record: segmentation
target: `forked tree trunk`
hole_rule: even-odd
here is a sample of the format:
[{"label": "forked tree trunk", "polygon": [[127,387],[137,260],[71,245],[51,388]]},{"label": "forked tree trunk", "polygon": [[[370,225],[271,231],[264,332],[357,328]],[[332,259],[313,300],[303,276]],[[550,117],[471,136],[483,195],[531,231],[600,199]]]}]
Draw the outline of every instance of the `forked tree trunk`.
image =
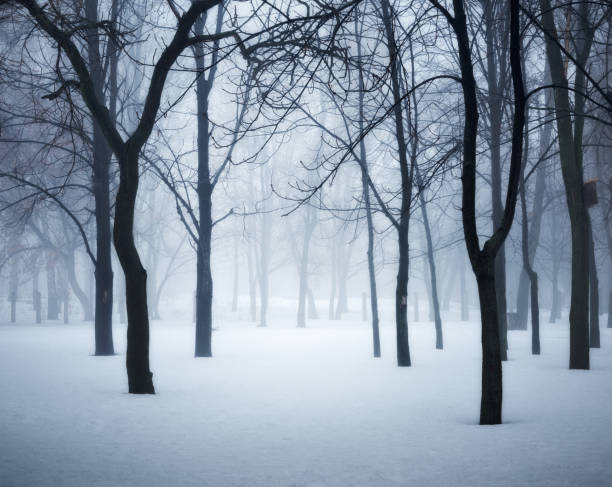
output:
[{"label": "forked tree trunk", "polygon": [[522,77],[519,20],[519,0],[510,0],[510,62],[512,75],[514,99],[514,109],[512,133],[512,148],[510,158],[510,170],[505,207],[501,224],[480,249],[476,220],[476,161],[479,112],[476,92],[477,88],[471,55],[471,44],[468,32],[463,0],[453,0],[454,17],[438,3],[433,4],[447,19],[456,34],[465,112],[463,140],[462,197],[462,215],[465,241],[472,267],[476,277],[480,301],[482,336],[482,379],[480,424],[500,424],[502,420],[502,376],[501,353],[495,280],[495,258],[510,230],[514,216],[520,178],[524,124],[525,118],[524,110],[526,102]]}]

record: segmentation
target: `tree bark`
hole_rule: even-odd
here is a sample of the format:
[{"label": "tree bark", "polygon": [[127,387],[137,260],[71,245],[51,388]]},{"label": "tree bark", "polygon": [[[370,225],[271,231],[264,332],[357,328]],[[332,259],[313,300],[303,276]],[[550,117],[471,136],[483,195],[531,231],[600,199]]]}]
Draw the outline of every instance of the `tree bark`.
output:
[{"label": "tree bark", "polygon": [[[110,194],[110,181],[109,172],[112,154],[100,126],[92,116],[93,132],[93,172],[92,185],[95,207],[96,244],[95,283],[95,315],[94,319],[95,351],[96,356],[114,355],[112,329],[113,289],[113,277],[111,251]],[[92,85],[99,100],[104,100],[104,79],[98,31],[97,27],[89,29],[87,35],[88,57]],[[93,24],[98,22],[98,0],[87,0],[85,4],[86,17]],[[110,93],[111,98],[116,99],[116,80],[111,85],[115,87],[115,91]],[[112,62],[116,63],[117,52],[113,47]],[[116,68],[111,70],[111,78],[117,75]],[[116,1],[113,1],[113,14],[116,15]],[[111,109],[111,115],[114,119],[116,115]]]},{"label": "tree bark", "polygon": [[[554,21],[553,11],[550,0],[540,0],[543,26],[545,30],[546,50],[552,81],[555,86],[554,93],[561,165],[571,226],[572,262],[570,320],[570,352],[569,369],[589,369],[589,248],[588,215],[584,202],[583,192],[582,142],[583,116],[577,115],[574,126],[572,126],[572,114],[581,114],[584,108],[584,98],[576,95],[574,111],[571,109],[568,92],[568,82],[560,49],[552,39],[559,39]],[[576,73],[575,87],[580,93],[584,88],[584,77],[578,69]],[[584,59],[584,51],[577,56]]]},{"label": "tree bark", "polygon": [[397,360],[398,366],[411,366],[408,336],[407,307],[408,280],[409,276],[409,245],[408,238],[410,211],[412,192],[412,181],[407,158],[407,149],[402,112],[402,96],[400,92],[400,82],[398,68],[398,53],[393,24],[394,17],[389,0],[381,0],[383,20],[389,59],[394,107],[395,134],[398,150],[401,179],[401,206],[399,220],[397,227],[399,260],[395,296],[395,315]]}]

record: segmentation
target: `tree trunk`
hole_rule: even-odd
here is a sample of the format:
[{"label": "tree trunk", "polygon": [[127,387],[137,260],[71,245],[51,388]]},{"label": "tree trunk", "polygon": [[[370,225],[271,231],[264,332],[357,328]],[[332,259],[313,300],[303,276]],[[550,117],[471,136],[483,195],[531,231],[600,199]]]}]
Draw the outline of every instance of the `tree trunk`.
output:
[{"label": "tree trunk", "polygon": [[127,341],[126,364],[128,379],[129,392],[137,394],[155,394],[149,363],[149,321],[147,301],[147,274],[142,264],[135,244],[133,230],[135,205],[139,181],[138,152],[132,152],[127,145],[124,154],[119,154],[120,172],[120,182],[116,198],[115,219],[113,232],[115,248],[125,276],[126,299],[128,323],[127,330]]},{"label": "tree trunk", "polygon": [[308,300],[308,319],[314,320],[318,320],[319,318],[314,297],[311,288],[308,288],[308,294],[307,292]]},{"label": "tree trunk", "polygon": [[[210,127],[208,115],[209,103],[208,99],[214,82],[214,73],[209,73],[209,78],[205,77],[204,52],[202,45],[198,44],[194,47],[196,66],[198,73],[196,84],[198,133],[197,137],[198,159],[198,178],[197,189],[199,208],[199,220],[197,250],[196,319],[195,350],[195,357],[212,357],[212,320],[213,282],[211,266],[212,216],[212,194],[213,190],[209,162],[209,135]],[[195,24],[195,31],[197,35],[202,35],[204,28],[204,17],[200,16]]]},{"label": "tree trunk", "polygon": [[239,242],[238,235],[235,235],[233,241],[234,239],[234,272],[233,279],[232,298],[231,311],[235,313],[238,309],[239,280],[239,268],[240,264],[239,259],[239,250],[238,252]]},{"label": "tree trunk", "polygon": [[[367,253],[368,272],[370,293],[370,301],[372,324],[373,355],[376,359],[381,356],[377,293],[377,289],[374,256],[374,227],[372,213],[370,193],[368,182],[368,161],[364,138],[361,136],[359,145],[360,149],[360,163],[362,190],[365,207],[368,240]],[[360,133],[364,133],[365,108],[364,100],[365,88],[363,66],[359,64],[358,72],[359,90],[359,123]],[[361,38],[359,26],[359,21],[362,16],[356,16],[355,27],[355,36],[357,40],[357,47],[358,59],[362,60],[362,51]]]},{"label": "tree trunk", "polygon": [[484,260],[476,273],[480,304],[482,335],[481,339],[482,351],[482,388],[480,418],[480,425],[489,425],[502,424],[502,370],[498,320],[497,301],[495,282],[494,263]]},{"label": "tree trunk", "polygon": [[47,320],[57,320],[59,316],[59,303],[57,289],[55,266],[55,256],[48,252],[47,253],[46,278],[47,282]]},{"label": "tree trunk", "polygon": [[590,304],[589,308],[590,312],[590,329],[589,338],[590,348],[600,348],[599,306],[599,283],[597,273],[595,249],[595,245],[594,238],[592,234],[591,226],[589,223],[590,245],[589,259],[590,267],[590,295]]},{"label": "tree trunk", "polygon": [[[589,369],[589,253],[588,215],[584,202],[583,193],[582,134],[584,100],[577,94],[573,111],[570,105],[568,90],[568,82],[561,53],[557,44],[551,40],[549,36],[559,39],[554,21],[550,0],[540,0],[543,26],[546,32],[546,48],[548,63],[550,67],[552,81],[555,86],[554,93],[561,164],[571,228],[571,246],[572,263],[570,320],[570,352],[569,369]],[[583,76],[577,69],[575,87],[579,93],[585,90],[580,81]],[[577,114],[574,126],[572,126],[572,114]]]},{"label": "tree trunk", "polygon": [[[501,151],[502,122],[503,118],[505,93],[508,85],[506,81],[506,70],[498,70],[496,59],[503,59],[503,55],[507,48],[507,33],[499,30],[505,30],[506,24],[497,17],[498,11],[496,2],[487,2],[484,9],[486,49],[487,55],[487,73],[488,93],[487,100],[489,119],[489,146],[491,161],[492,225],[494,231],[500,226],[504,211],[502,200]],[[497,306],[499,316],[501,356],[502,360],[507,360],[507,326],[506,274],[505,251],[503,243],[496,256],[494,269],[496,286]]]},{"label": "tree trunk", "polygon": [[[93,118],[93,171],[92,186],[95,207],[96,243],[95,286],[95,316],[94,320],[95,346],[95,356],[114,355],[114,350],[112,330],[113,290],[113,277],[111,251],[110,194],[110,183],[109,172],[112,154],[99,124]],[[100,44],[97,28],[88,29],[87,41],[89,64],[92,84],[99,100],[104,100],[104,78],[100,50]],[[114,120],[116,115],[114,105],[117,94],[116,84],[116,49],[109,47],[113,68],[110,73],[111,83],[111,115]],[[85,5],[86,15],[89,21],[95,24],[98,20],[98,0],[87,0]],[[112,6],[114,16],[116,13],[116,0]]]},{"label": "tree trunk", "polygon": [[337,243],[336,245],[337,238],[333,238],[331,242],[332,246],[331,259],[331,278],[330,295],[328,309],[328,316],[329,320],[333,320],[334,318],[335,299],[336,293],[336,285],[337,263]]},{"label": "tree trunk", "polygon": [[300,257],[299,274],[299,297],[298,302],[297,327],[306,327],[306,301],[309,288],[308,285],[309,270],[308,272],[310,244],[316,223],[315,209],[309,205],[306,209],[306,214],[304,222],[304,235]]},{"label": "tree trunk", "polygon": [[381,0],[382,13],[389,59],[394,107],[395,136],[398,147],[398,151],[401,179],[401,206],[399,220],[397,225],[399,262],[396,282],[395,305],[396,336],[397,358],[398,366],[411,366],[408,337],[407,307],[408,280],[409,276],[409,245],[408,238],[411,198],[412,198],[412,177],[407,158],[407,145],[405,140],[404,123],[402,113],[402,95],[400,91],[400,75],[398,68],[398,52],[393,25],[394,15],[389,0]]},{"label": "tree trunk", "polygon": [[256,274],[254,270],[253,255],[253,249],[254,245],[249,241],[247,241],[247,261],[249,277],[249,302],[250,318],[253,323],[257,320],[256,307]]},{"label": "tree trunk", "polygon": [[429,267],[429,277],[431,302],[433,306],[433,316],[435,325],[436,339],[436,349],[443,350],[443,338],[440,308],[438,297],[438,291],[436,271],[433,243],[425,199],[423,191],[424,190],[423,183],[418,167],[415,164],[417,183],[420,189],[419,196],[421,211],[425,233],[427,246],[427,259]]}]

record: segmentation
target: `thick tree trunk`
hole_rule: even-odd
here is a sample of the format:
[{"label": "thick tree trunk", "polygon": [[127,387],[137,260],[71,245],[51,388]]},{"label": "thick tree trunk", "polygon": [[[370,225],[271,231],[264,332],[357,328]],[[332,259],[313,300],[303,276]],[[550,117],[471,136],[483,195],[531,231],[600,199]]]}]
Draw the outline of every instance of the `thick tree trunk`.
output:
[{"label": "thick tree trunk", "polygon": [[[500,337],[495,280],[495,258],[510,230],[514,215],[520,177],[524,122],[525,96],[522,77],[519,26],[519,0],[510,0],[510,59],[514,96],[514,109],[512,133],[512,147],[506,204],[500,225],[480,249],[476,219],[476,159],[479,111],[478,113],[477,88],[471,55],[471,44],[467,29],[466,16],[462,0],[453,0],[454,16],[449,21],[456,35],[461,72],[465,111],[463,141],[462,194],[462,216],[466,246],[477,281],[480,302],[482,334],[482,388],[480,424],[500,424],[502,420],[502,374]],[[450,15],[438,4],[434,4],[444,15]]]},{"label": "thick tree trunk", "polygon": [[[501,153],[501,140],[505,93],[508,85],[506,81],[506,70],[499,70],[495,60],[502,57],[507,47],[507,41],[508,37],[505,32],[499,33],[500,29],[504,30],[506,24],[498,20],[497,2],[492,1],[487,3],[484,9],[485,23],[485,34],[487,50],[487,70],[488,94],[487,99],[489,118],[489,146],[491,161],[492,225],[494,231],[500,226],[504,211],[502,200]],[[502,360],[507,360],[507,327],[506,276],[505,249],[503,243],[495,258],[495,274],[497,305],[499,316],[501,356]]]},{"label": "thick tree trunk", "polygon": [[[198,76],[196,83],[198,133],[197,137],[198,159],[198,180],[197,189],[199,208],[199,221],[197,250],[196,317],[195,350],[195,357],[212,357],[212,320],[213,282],[211,266],[212,216],[212,194],[213,190],[209,162],[209,136],[210,127],[208,115],[208,100],[214,79],[205,78],[204,51],[200,44],[194,47],[196,65]],[[195,23],[196,34],[202,35],[204,26],[204,20],[201,16]]]},{"label": "thick tree trunk", "polygon": [[147,274],[142,264],[135,244],[133,230],[135,205],[139,183],[138,164],[138,152],[133,153],[127,145],[124,154],[119,154],[120,172],[120,181],[116,199],[115,218],[113,233],[115,248],[125,276],[126,299],[128,323],[127,330],[127,341],[126,364],[128,379],[129,392],[137,394],[154,394],[153,380],[149,365],[149,321],[147,299]]},{"label": "thick tree trunk", "polygon": [[476,273],[480,304],[482,335],[481,339],[482,351],[482,388],[480,418],[480,425],[490,425],[501,424],[502,420],[502,370],[498,320],[497,301],[493,263],[484,260]]},{"label": "thick tree trunk", "polygon": [[[561,164],[571,228],[571,249],[572,263],[570,320],[570,352],[569,369],[589,369],[589,254],[588,214],[584,204],[583,191],[582,135],[584,99],[577,94],[573,111],[570,105],[568,90],[568,82],[560,49],[550,37],[558,38],[550,0],[540,0],[543,26],[546,32],[546,50],[552,81],[555,86],[554,93]],[[577,69],[575,85],[578,92],[582,92],[584,88],[579,80],[584,76]],[[575,113],[580,114],[576,119],[574,128],[572,124],[572,117]]]},{"label": "thick tree trunk", "polygon": [[396,280],[395,307],[396,337],[397,359],[398,366],[411,366],[411,361],[409,348],[407,315],[408,305],[407,301],[408,285],[409,257],[408,232],[407,225],[400,225],[400,229],[398,233],[399,257],[399,261],[398,272]]}]

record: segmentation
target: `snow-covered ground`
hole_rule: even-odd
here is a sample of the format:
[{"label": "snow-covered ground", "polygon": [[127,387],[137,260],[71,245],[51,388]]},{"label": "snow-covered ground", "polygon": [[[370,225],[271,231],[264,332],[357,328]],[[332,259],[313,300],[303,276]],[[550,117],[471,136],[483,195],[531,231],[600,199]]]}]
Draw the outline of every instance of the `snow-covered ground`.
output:
[{"label": "snow-covered ground", "polygon": [[272,321],[267,329],[243,322],[223,323],[214,334],[214,359],[193,359],[193,325],[168,321],[152,323],[152,366],[157,396],[128,395],[124,367],[125,327],[115,327],[117,357],[92,357],[92,324],[0,325],[0,486],[341,486],[610,486],[612,481],[612,332],[602,327],[602,348],[592,352],[592,371],[568,371],[568,324],[544,325],[541,357],[531,357],[529,332],[510,332],[510,361],[504,364],[504,426],[478,427],[480,360],[479,325],[445,321],[445,351],[435,351],[432,323],[409,324],[413,367],[400,369],[395,366],[394,331],[388,320],[382,327],[383,359],[371,359],[370,330],[363,321],[312,321],[307,329],[295,329],[292,321]]}]

